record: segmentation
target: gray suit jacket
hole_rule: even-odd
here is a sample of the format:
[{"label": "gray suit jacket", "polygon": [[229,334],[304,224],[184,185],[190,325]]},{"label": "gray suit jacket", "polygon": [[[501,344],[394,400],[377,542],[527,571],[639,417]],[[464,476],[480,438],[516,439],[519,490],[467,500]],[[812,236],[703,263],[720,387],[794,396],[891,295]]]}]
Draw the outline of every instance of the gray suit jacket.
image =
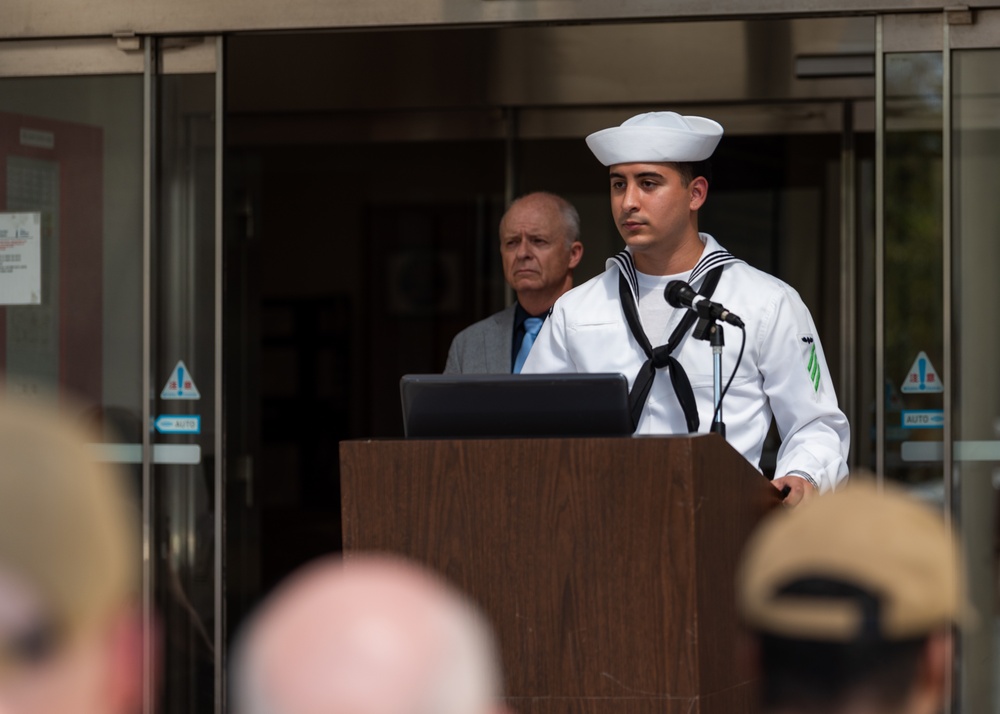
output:
[{"label": "gray suit jacket", "polygon": [[467,327],[455,336],[449,350],[445,373],[510,374],[512,369],[511,361],[512,339],[515,309],[513,304],[507,308]]}]

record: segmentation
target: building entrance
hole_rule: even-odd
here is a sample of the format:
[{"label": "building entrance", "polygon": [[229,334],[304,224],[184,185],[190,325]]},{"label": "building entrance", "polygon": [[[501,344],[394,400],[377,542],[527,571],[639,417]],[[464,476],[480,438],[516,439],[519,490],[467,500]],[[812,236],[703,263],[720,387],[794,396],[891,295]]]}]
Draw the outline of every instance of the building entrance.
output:
[{"label": "building entrance", "polygon": [[[874,156],[874,19],[858,19],[426,30],[235,36],[227,49],[227,187],[233,236],[229,294],[241,335],[227,374],[247,434],[235,436],[246,452],[234,457],[251,462],[253,506],[260,520],[259,574],[262,593],[298,563],[340,547],[338,441],[348,438],[401,436],[398,381],[404,373],[441,372],[451,338],[461,329],[507,304],[495,232],[506,202],[527,191],[546,190],[566,196],[580,211],[585,252],[576,283],[596,275],[622,244],[609,212],[607,174],[583,143],[585,135],[642,111],[666,109],[714,117],[726,128],[701,226],[736,255],[794,285],[816,317],[842,401],[853,422],[871,423],[872,383],[858,367],[872,353],[872,316],[856,309],[855,284],[871,278]],[[873,452],[862,438],[857,452],[865,465]],[[776,438],[762,465],[773,467]]]}]

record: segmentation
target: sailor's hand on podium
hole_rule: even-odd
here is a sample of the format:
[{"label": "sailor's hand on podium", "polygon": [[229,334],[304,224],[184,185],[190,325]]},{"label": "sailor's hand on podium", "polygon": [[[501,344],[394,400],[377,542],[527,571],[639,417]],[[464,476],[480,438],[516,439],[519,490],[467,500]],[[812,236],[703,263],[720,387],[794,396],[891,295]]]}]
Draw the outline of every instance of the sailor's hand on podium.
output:
[{"label": "sailor's hand on podium", "polygon": [[817,495],[817,489],[808,481],[798,476],[792,475],[788,475],[771,480],[772,485],[780,491],[788,489],[787,495],[784,496],[783,504],[788,507],[795,506]]}]

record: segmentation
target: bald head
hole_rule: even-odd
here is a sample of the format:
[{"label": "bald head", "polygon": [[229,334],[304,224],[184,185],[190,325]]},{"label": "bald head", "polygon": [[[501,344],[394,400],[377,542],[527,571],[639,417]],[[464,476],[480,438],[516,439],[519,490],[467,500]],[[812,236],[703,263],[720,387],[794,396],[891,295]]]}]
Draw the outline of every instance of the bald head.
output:
[{"label": "bald head", "polygon": [[292,576],[256,613],[241,636],[235,661],[234,682],[235,711],[240,714],[490,714],[496,707],[500,686],[499,667],[489,626],[468,601],[426,571],[406,561],[384,557],[362,557],[343,562],[332,559],[318,561]]}]

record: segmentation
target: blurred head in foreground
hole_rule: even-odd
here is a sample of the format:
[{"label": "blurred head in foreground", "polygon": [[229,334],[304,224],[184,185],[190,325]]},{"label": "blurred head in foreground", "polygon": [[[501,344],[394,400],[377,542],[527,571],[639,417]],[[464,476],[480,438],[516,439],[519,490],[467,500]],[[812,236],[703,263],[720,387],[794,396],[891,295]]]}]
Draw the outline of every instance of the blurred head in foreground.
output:
[{"label": "blurred head in foreground", "polygon": [[964,576],[955,539],[939,514],[889,485],[879,492],[870,481],[853,481],[848,487],[796,509],[785,509],[766,520],[747,545],[738,579],[738,606],[751,635],[764,712],[830,714],[843,712],[935,714],[943,704],[953,625],[965,626],[975,619],[964,594]]},{"label": "blurred head in foreground", "polygon": [[90,713],[115,714],[137,711],[141,702],[141,623],[137,608],[138,532],[118,472],[94,460],[89,435],[47,407],[7,400],[0,403],[0,714],[61,714]]},{"label": "blurred head in foreground", "polygon": [[233,683],[234,711],[240,714],[490,714],[499,710],[500,670],[490,626],[470,602],[431,573],[407,561],[381,556],[359,556],[342,562],[333,558],[314,562],[291,576],[255,613],[241,633],[234,660]]}]

